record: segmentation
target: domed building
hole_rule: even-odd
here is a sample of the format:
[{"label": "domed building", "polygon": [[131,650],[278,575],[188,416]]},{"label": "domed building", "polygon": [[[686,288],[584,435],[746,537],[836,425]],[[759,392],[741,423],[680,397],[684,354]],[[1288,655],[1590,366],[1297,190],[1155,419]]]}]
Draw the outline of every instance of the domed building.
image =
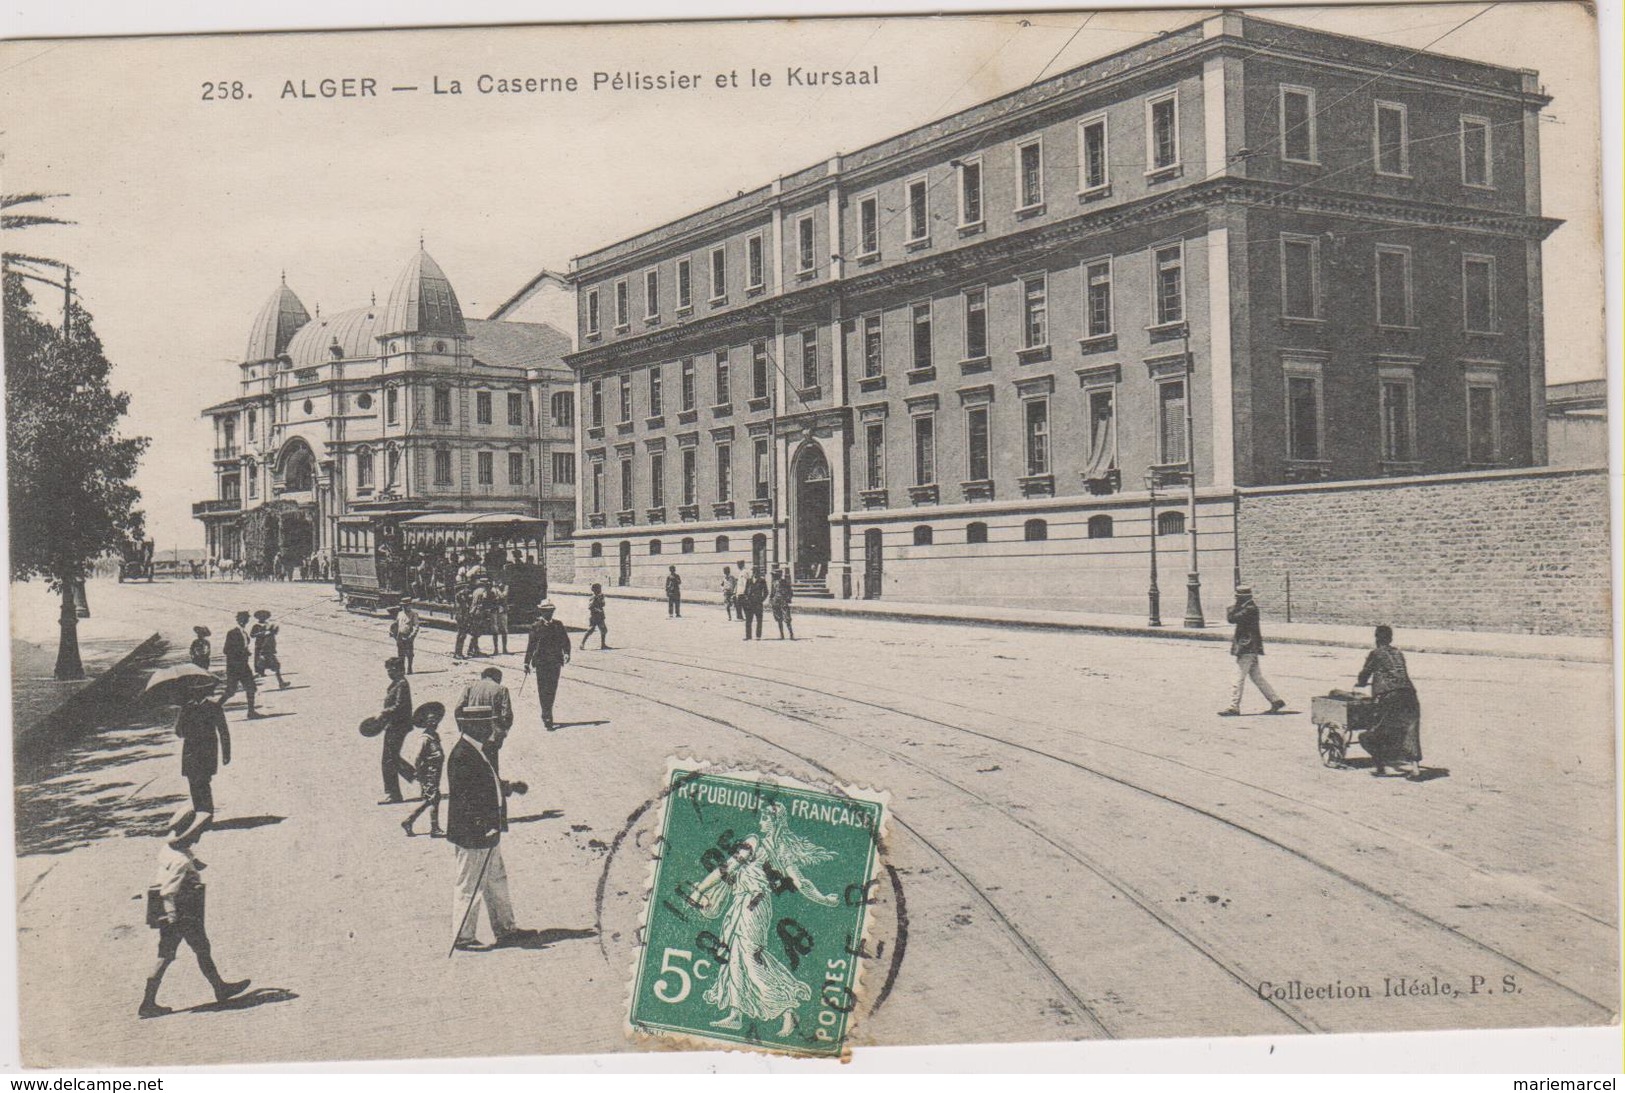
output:
[{"label": "domed building", "polygon": [[466,319],[451,281],[422,248],[407,263],[384,302],[313,317],[284,279],[253,321],[240,368],[240,394],[203,412],[215,423],[215,497],[194,505],[194,515],[206,524],[208,555],[266,573],[323,557],[331,564],[338,519],[345,514],[404,505],[460,511],[520,511],[548,521],[548,539],[566,543],[574,528],[573,377],[561,358],[572,349],[572,338],[550,323]]}]

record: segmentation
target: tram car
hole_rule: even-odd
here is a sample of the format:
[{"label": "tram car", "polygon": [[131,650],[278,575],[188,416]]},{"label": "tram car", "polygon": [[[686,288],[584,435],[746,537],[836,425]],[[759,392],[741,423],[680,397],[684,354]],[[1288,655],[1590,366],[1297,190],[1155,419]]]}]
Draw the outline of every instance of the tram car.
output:
[{"label": "tram car", "polygon": [[387,611],[409,597],[426,621],[438,617],[450,620],[455,614],[456,572],[471,560],[482,566],[486,575],[507,588],[510,626],[527,628],[537,617],[537,606],[547,597],[544,521],[516,513],[479,513],[399,509],[343,516],[339,519],[337,551],[337,588],[347,608],[354,611]]}]

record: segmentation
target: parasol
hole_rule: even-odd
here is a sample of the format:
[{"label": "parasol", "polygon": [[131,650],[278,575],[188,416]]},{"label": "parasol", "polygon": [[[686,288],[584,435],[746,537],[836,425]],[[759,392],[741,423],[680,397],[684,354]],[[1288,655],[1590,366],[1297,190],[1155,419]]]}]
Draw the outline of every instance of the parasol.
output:
[{"label": "parasol", "polygon": [[192,663],[183,663],[154,671],[149,678],[142,694],[150,696],[157,694],[168,695],[170,691],[177,689],[185,689],[194,684],[208,683],[213,686],[217,686],[219,681],[212,673]]}]

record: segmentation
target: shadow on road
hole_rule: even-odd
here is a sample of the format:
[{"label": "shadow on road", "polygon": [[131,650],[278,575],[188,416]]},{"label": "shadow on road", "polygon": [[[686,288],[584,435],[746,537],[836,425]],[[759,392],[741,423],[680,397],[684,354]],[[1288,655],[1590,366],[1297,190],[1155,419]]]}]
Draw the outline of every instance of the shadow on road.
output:
[{"label": "shadow on road", "polygon": [[596,727],[610,724],[610,720],[589,720],[585,721],[565,722],[558,722],[552,727],[555,731],[569,728],[582,727]]},{"label": "shadow on road", "polygon": [[264,1005],[295,1000],[301,997],[295,992],[282,988],[258,988],[223,1002],[213,1002],[177,1011],[187,1013],[209,1013],[245,1010]]},{"label": "shadow on road", "polygon": [[554,809],[549,809],[539,813],[524,816],[510,817],[508,821],[509,825],[561,818],[563,814],[562,810]]},{"label": "shadow on road", "polygon": [[287,817],[270,815],[255,815],[257,816],[233,817],[218,821],[212,824],[211,830],[215,832],[241,830],[251,830],[257,828],[279,824],[284,821]]},{"label": "shadow on road", "polygon": [[492,951],[508,949],[543,950],[563,941],[595,938],[599,932],[595,929],[546,928],[535,930],[526,929],[518,931],[501,945],[493,947]]}]

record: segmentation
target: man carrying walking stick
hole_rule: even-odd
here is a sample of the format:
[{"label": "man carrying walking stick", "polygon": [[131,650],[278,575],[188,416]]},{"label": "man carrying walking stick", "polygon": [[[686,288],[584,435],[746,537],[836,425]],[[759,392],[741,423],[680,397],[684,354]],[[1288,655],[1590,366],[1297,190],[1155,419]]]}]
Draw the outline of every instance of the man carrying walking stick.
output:
[{"label": "man carrying walking stick", "polygon": [[444,835],[455,853],[452,951],[481,951],[477,936],[479,906],[484,904],[494,939],[493,948],[509,943],[522,934],[515,924],[507,876],[500,849],[503,793],[500,780],[484,751],[494,727],[494,720],[469,718],[459,724],[461,734],[447,761],[446,775],[449,792],[448,820]]}]

